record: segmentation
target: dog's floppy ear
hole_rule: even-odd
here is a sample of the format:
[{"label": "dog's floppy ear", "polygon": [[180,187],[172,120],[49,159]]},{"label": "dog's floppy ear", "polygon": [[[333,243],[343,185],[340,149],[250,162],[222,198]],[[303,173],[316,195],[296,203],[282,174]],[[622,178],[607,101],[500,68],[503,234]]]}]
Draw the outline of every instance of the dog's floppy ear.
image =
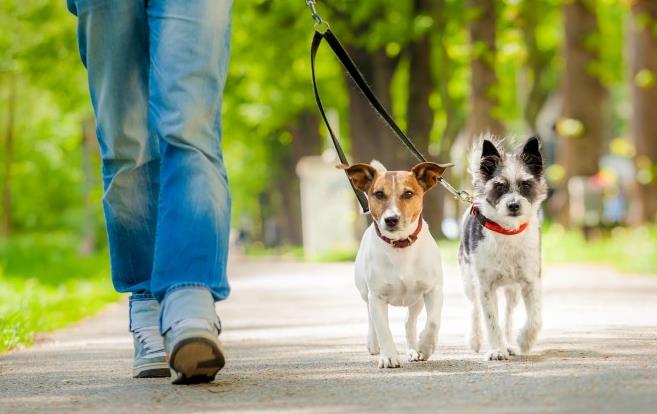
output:
[{"label": "dog's floppy ear", "polygon": [[482,144],[482,151],[480,163],[480,172],[484,178],[486,180],[490,179],[501,162],[502,160],[501,156],[497,148],[493,142],[489,140],[485,139]]},{"label": "dog's floppy ear", "polygon": [[423,189],[426,192],[436,184],[438,177],[442,176],[444,172],[448,167],[452,167],[454,164],[450,163],[446,164],[438,164],[431,162],[422,162],[413,167],[412,172]]},{"label": "dog's floppy ear", "polygon": [[337,168],[345,170],[354,187],[364,192],[367,192],[372,184],[377,173],[377,170],[373,167],[367,164],[356,164],[349,166],[340,163]]},{"label": "dog's floppy ear", "polygon": [[540,150],[540,141],[538,137],[532,137],[527,140],[522,149],[520,156],[521,160],[524,162],[531,174],[538,178],[542,174],[543,170],[543,161],[542,156]]}]

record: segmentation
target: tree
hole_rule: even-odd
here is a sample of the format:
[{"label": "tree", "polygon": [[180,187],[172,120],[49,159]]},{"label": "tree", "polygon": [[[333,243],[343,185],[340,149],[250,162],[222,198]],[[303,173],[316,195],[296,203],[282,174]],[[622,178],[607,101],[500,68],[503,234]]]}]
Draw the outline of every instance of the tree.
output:
[{"label": "tree", "polygon": [[[435,88],[432,51],[432,33],[435,29],[435,18],[436,12],[433,1],[425,0],[413,0],[414,30],[414,35],[408,45],[409,74],[408,79],[408,94],[406,108],[406,119],[408,136],[413,140],[420,151],[428,155],[429,151],[435,115],[430,100]],[[432,228],[435,234],[440,234],[441,223],[443,218],[443,193],[439,190],[434,190],[426,196],[424,217]]]},{"label": "tree", "polygon": [[524,119],[528,127],[535,133],[538,129],[536,124],[538,115],[555,85],[554,66],[556,51],[555,47],[540,46],[539,32],[542,28],[541,23],[550,12],[554,5],[550,4],[546,5],[546,0],[524,0],[520,5],[520,23],[526,50],[526,68],[528,72],[528,88],[526,102],[523,112]]},{"label": "tree", "polygon": [[651,0],[636,0],[632,7],[633,22],[631,43],[632,47],[631,60],[632,98],[633,104],[632,133],[636,150],[636,161],[638,184],[638,191],[640,202],[640,216],[643,221],[649,222],[657,220],[657,121],[655,117],[655,108],[657,108],[657,3]]},{"label": "tree", "polygon": [[471,114],[469,119],[468,134],[471,139],[482,133],[488,132],[498,135],[504,135],[505,127],[495,114],[496,107],[498,103],[495,88],[498,80],[495,69],[496,55],[496,0],[469,0],[471,14],[469,25],[471,52],[471,61],[470,102]]},{"label": "tree", "polygon": [[564,54],[565,58],[565,70],[563,74],[561,89],[563,103],[561,116],[557,123],[557,131],[560,137],[558,158],[565,171],[565,178],[561,186],[560,222],[568,225],[568,204],[567,183],[570,178],[576,176],[592,176],[598,172],[598,162],[602,152],[604,129],[604,109],[606,92],[597,70],[600,53],[600,40],[594,0],[574,0],[563,5],[565,36]]},{"label": "tree", "polygon": [[281,152],[279,156],[280,170],[275,174],[273,187],[277,193],[277,213],[278,221],[281,232],[281,243],[292,245],[302,245],[301,205],[300,192],[300,183],[296,173],[296,166],[302,157],[321,154],[321,138],[319,134],[319,116],[314,108],[297,115],[295,123],[289,126],[283,135],[285,139],[279,148]]},{"label": "tree", "polygon": [[[396,2],[389,0],[376,0],[368,2],[353,2],[341,1],[321,3],[330,11],[329,17],[350,55],[356,63],[364,77],[383,106],[390,113],[394,113],[393,79],[397,73],[412,36],[411,23],[412,10],[410,1]],[[400,144],[395,134],[380,118],[345,72],[348,101],[347,117],[352,157],[354,162],[368,162],[375,157],[389,169],[407,169],[412,162],[412,158]],[[402,129],[405,123],[399,122]]]}]

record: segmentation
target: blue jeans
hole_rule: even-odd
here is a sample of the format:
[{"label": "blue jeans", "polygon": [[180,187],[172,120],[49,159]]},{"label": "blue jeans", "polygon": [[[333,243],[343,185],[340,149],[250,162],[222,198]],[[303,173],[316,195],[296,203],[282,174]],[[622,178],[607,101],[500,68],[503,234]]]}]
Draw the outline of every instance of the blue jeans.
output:
[{"label": "blue jeans", "polygon": [[230,198],[221,147],[221,105],[229,54],[231,0],[68,0],[69,9],[78,16],[78,38],[81,57],[87,70],[91,98],[96,117],[97,133],[101,154],[104,191],[103,202],[109,245],[113,285],[119,292],[132,292],[135,299],[156,298],[159,302],[172,290],[185,287],[204,287],[210,290],[215,300],[226,299],[230,290],[226,275],[230,213]]}]

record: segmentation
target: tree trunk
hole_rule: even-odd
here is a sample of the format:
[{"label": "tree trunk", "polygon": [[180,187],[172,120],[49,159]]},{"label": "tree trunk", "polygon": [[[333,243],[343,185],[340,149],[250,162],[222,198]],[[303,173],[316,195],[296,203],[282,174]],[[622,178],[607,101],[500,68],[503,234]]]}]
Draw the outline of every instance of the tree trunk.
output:
[{"label": "tree trunk", "polygon": [[637,0],[632,7],[632,13],[634,17],[632,32],[632,46],[631,61],[633,113],[632,126],[632,132],[636,149],[636,164],[637,168],[640,220],[644,222],[654,222],[657,218],[657,120],[654,115],[657,107],[657,34],[653,31],[657,21],[657,3],[653,0]]},{"label": "tree trunk", "polygon": [[[350,162],[369,162],[373,159],[380,160],[389,170],[407,169],[412,160],[392,130],[382,120],[355,86],[348,85],[349,107],[348,111],[350,138],[352,157]],[[390,112],[392,107],[391,82],[400,58],[389,58],[383,49],[372,52],[368,52],[365,48],[350,46],[349,51],[364,77],[383,106]],[[352,82],[349,77],[348,82]]]},{"label": "tree trunk", "polygon": [[558,158],[565,171],[565,178],[561,186],[558,209],[561,213],[559,218],[563,225],[569,225],[569,215],[567,187],[568,180],[574,176],[590,176],[598,173],[598,164],[603,145],[605,89],[596,75],[590,69],[599,58],[599,51],[590,46],[589,37],[599,35],[598,27],[593,0],[574,0],[563,5],[565,25],[565,58],[566,66],[562,82],[563,107],[561,116],[557,123],[557,132],[561,138],[558,151]]},{"label": "tree trunk", "polygon": [[[419,150],[425,154],[429,154],[430,137],[434,122],[434,113],[429,102],[431,93],[436,89],[433,77],[431,49],[431,31],[427,31],[421,36],[412,40],[408,46],[409,58],[409,71],[407,113],[406,117],[408,135],[415,143]],[[435,189],[425,196],[424,209],[424,216],[431,228],[434,235],[440,234],[441,223],[443,218],[443,201],[441,190]],[[414,0],[414,15],[432,15],[432,0]]]},{"label": "tree trunk", "polygon": [[296,173],[296,165],[303,156],[319,155],[321,150],[321,137],[319,133],[319,119],[316,111],[307,111],[299,115],[297,124],[288,129],[293,138],[291,144],[282,149],[283,153],[281,157],[281,173],[275,180],[274,185],[280,197],[278,204],[278,210],[277,214],[281,232],[281,239],[283,243],[293,245],[302,245],[302,234],[300,188],[300,183]]},{"label": "tree trunk", "polygon": [[468,135],[471,140],[475,139],[479,134],[489,132],[496,135],[503,135],[505,130],[503,124],[494,114],[494,110],[498,104],[498,100],[494,91],[497,81],[495,69],[496,51],[496,0],[469,0],[469,4],[474,14],[469,26],[471,49],[471,111],[468,128]]},{"label": "tree trunk", "polygon": [[524,118],[527,125],[533,132],[537,131],[536,121],[539,113],[546,101],[552,88],[544,83],[544,75],[549,69],[549,65],[553,55],[551,50],[541,50],[537,43],[536,33],[540,18],[540,14],[541,10],[540,6],[541,0],[525,0],[522,4],[521,14],[522,18],[522,28],[524,40],[527,50],[527,64],[529,72],[529,89],[524,110]]},{"label": "tree trunk", "polygon": [[11,187],[12,167],[14,151],[15,112],[16,106],[16,80],[12,73],[7,78],[8,95],[7,100],[7,114],[4,147],[4,166],[2,198],[2,220],[0,220],[0,235],[6,238],[10,235],[12,222],[12,192]]}]

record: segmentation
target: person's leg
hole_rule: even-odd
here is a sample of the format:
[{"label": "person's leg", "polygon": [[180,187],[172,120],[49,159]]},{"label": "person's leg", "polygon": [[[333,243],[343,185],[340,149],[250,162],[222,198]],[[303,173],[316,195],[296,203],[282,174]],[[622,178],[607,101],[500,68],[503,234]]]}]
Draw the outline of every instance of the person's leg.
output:
[{"label": "person's leg", "polygon": [[91,98],[96,117],[97,133],[101,153],[104,190],[103,201],[109,244],[112,279],[116,291],[133,293],[130,300],[130,331],[135,334],[135,376],[164,376],[169,372],[164,359],[163,344],[157,329],[160,306],[150,293],[159,182],[159,145],[157,139],[149,138],[148,118],[148,103],[149,43],[145,1],[125,0],[68,0],[69,9],[78,16],[78,35],[81,58],[87,70]]},{"label": "person's leg", "polygon": [[78,19],[78,33],[80,52],[83,63],[87,69],[91,99],[96,118],[96,129],[101,154],[104,191],[102,199],[109,242],[113,286],[120,292],[149,293],[152,268],[159,182],[159,161],[158,140],[149,138],[147,113],[148,103],[148,73],[149,69],[148,46],[148,30],[144,1],[124,0],[79,0],[75,2]]},{"label": "person's leg", "polygon": [[230,0],[197,0],[189,1],[149,0],[148,5],[148,16],[150,31],[150,120],[160,141],[161,159],[160,192],[156,243],[151,288],[155,297],[162,301],[168,292],[183,287],[203,287],[210,290],[215,301],[225,299],[229,293],[226,268],[230,222],[230,199],[221,147],[221,104],[229,54]]},{"label": "person's leg", "polygon": [[227,0],[196,0],[184,2],[169,0],[149,0],[148,5],[151,69],[150,74],[149,117],[160,142],[161,164],[157,232],[151,286],[152,293],[162,304],[161,329],[171,366],[179,375],[177,382],[211,381],[225,362],[217,336],[220,326],[213,302],[226,298],[229,293],[226,269],[230,223],[230,199],[221,148],[221,103],[228,62],[231,2]]}]

